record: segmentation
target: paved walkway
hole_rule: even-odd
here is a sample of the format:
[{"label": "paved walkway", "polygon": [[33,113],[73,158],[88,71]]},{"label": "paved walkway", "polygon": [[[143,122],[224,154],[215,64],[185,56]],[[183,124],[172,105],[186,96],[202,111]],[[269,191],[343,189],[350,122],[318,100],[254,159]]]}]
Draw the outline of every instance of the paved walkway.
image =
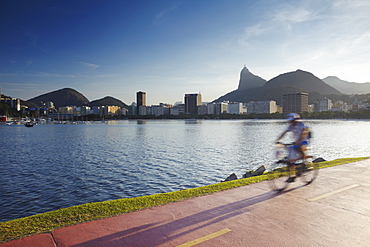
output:
[{"label": "paved walkway", "polygon": [[270,190],[268,181],[166,205],[121,215],[116,217],[76,225],[55,230],[50,233],[37,235],[0,244],[0,247],[11,246],[47,247],[56,246],[60,247],[69,246],[79,247],[104,246],[143,246],[147,247],[156,246],[234,246],[337,246],[370,246],[370,159],[358,162],[320,170],[319,177],[313,184],[305,186],[299,181],[291,184],[285,192],[277,194]]}]

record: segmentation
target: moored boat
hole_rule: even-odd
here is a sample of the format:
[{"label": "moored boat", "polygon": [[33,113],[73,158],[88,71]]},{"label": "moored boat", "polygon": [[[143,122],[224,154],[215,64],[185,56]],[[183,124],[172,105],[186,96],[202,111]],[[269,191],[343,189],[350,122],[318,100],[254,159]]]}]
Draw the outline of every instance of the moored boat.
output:
[{"label": "moored boat", "polygon": [[33,127],[35,124],[32,122],[27,122],[23,124],[27,127]]}]

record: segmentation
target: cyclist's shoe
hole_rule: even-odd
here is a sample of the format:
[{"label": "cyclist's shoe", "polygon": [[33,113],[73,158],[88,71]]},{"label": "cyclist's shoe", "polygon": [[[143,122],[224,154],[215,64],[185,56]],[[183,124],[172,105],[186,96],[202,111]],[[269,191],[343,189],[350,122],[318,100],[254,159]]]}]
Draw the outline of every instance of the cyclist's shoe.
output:
[{"label": "cyclist's shoe", "polygon": [[296,177],[289,177],[286,181],[287,183],[291,183],[295,181]]}]

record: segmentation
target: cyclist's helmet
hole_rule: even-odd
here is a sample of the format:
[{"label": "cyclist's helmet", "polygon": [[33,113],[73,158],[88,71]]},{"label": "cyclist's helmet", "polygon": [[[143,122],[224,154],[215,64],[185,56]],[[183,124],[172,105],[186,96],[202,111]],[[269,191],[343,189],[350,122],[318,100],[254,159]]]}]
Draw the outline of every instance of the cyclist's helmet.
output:
[{"label": "cyclist's helmet", "polygon": [[300,115],[296,113],[290,113],[288,114],[287,115],[287,119],[288,121],[292,121],[295,120],[300,119]]}]

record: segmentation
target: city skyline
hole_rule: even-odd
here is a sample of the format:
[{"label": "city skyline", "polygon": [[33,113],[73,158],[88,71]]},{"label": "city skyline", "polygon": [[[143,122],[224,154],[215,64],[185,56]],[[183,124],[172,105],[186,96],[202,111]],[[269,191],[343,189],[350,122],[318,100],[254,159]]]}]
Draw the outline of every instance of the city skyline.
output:
[{"label": "city skyline", "polygon": [[59,89],[69,87],[83,93],[90,101],[109,96],[119,99],[128,104],[135,102],[136,92],[141,91],[147,92],[147,105],[156,105],[161,102],[172,104],[183,99],[184,94],[200,92],[206,103],[238,88],[240,72],[244,65],[254,74],[269,80],[281,74],[301,69],[312,73],[321,79],[330,76],[336,76],[343,80],[360,83],[370,82],[368,71],[370,50],[370,21],[368,17],[370,2],[363,0],[348,1],[340,0],[314,1],[303,0],[295,1],[275,1],[271,0],[251,1],[192,1],[171,0],[153,1],[140,0],[136,1],[56,1],[48,2],[16,0],[0,2],[0,30],[4,34],[0,41],[0,86],[4,94],[26,100]]}]

